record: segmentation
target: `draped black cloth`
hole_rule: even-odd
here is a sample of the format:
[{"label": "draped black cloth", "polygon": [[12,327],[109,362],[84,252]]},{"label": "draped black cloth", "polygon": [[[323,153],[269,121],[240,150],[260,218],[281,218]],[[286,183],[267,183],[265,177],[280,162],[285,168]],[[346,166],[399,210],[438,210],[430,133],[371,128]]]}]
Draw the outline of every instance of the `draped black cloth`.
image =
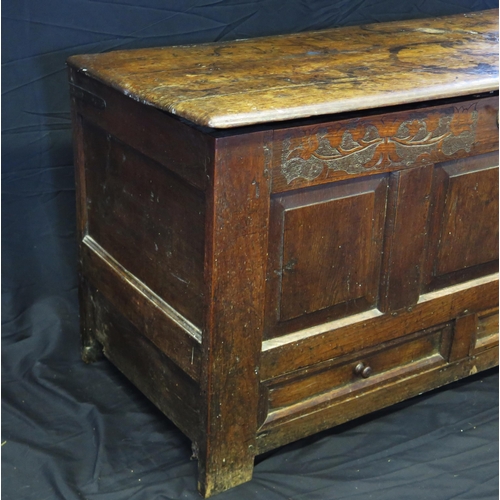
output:
[{"label": "draped black cloth", "polygon": [[[64,61],[69,55],[133,48],[227,40],[373,22],[426,17],[498,7],[492,0],[379,1],[357,0],[181,0],[4,0],[2,7],[3,102],[2,291],[2,499],[76,499],[108,500],[196,499],[196,462],[190,460],[190,442],[106,360],[87,367],[79,359],[74,180],[68,88]],[[222,499],[288,499],[301,500],[328,499],[485,500],[498,498],[498,370],[489,371],[271,452],[257,459],[253,481],[218,496]]]}]

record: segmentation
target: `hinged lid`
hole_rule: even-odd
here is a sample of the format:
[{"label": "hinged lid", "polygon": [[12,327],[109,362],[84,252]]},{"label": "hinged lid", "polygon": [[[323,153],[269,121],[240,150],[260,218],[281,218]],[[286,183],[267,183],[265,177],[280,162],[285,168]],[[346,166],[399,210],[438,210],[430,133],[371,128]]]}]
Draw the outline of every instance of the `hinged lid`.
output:
[{"label": "hinged lid", "polygon": [[210,44],[110,52],[102,54],[73,56],[69,61],[70,65],[140,101],[182,117],[202,126],[226,128],[422,101],[431,99],[453,97],[498,89],[498,9],[439,18],[375,24],[288,35]]}]

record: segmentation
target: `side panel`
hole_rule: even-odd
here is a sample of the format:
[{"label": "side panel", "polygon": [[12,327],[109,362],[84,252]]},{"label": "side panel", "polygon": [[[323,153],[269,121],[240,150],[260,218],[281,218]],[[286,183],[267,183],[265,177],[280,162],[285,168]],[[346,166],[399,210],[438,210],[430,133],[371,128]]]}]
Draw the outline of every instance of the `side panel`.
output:
[{"label": "side panel", "polygon": [[198,327],[202,325],[203,297],[204,222],[205,218],[204,193],[183,182],[163,166],[119,141],[109,133],[83,119],[85,159],[85,171],[87,214],[87,233],[128,271]]},{"label": "side panel", "polygon": [[103,347],[104,354],[127,377],[169,418],[192,440],[199,440],[200,424],[198,403],[199,397],[199,386],[153,344],[105,298],[103,294],[98,291],[93,287],[88,287],[88,298],[92,312],[96,338]]},{"label": "side panel", "polygon": [[[83,358],[89,362],[95,360],[100,348],[96,333],[103,320],[89,313],[93,306],[89,301],[88,286],[97,289],[113,310],[109,313],[124,317],[138,336],[137,343],[148,341],[194,381],[199,380],[201,368],[201,341],[204,317],[205,200],[206,172],[213,159],[213,139],[158,110],[147,107],[71,68],[70,75],[74,131],[80,261]],[[107,352],[111,360],[119,342],[114,342]],[[124,367],[123,372],[130,370],[130,377],[137,383],[132,367]],[[127,342],[125,349],[133,349],[133,342]]]},{"label": "side panel", "polygon": [[207,172],[213,158],[213,147],[211,138],[168,114],[136,101],[124,94],[89,77],[85,72],[69,68],[70,90],[74,109],[77,114],[83,116],[89,121],[110,133],[114,137],[161,164],[193,186],[203,190],[207,187]]}]

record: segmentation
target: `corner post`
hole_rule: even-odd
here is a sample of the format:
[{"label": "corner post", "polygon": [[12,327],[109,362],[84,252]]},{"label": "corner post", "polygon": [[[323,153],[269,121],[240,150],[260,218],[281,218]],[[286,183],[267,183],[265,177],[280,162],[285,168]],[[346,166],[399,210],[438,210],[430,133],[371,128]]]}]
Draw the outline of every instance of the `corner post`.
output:
[{"label": "corner post", "polygon": [[268,224],[270,203],[268,170],[270,135],[268,131],[219,138],[215,140],[215,152],[210,185],[207,195],[207,214],[205,276],[207,287],[207,305],[202,344],[203,360],[201,379],[202,414],[201,419],[205,436],[199,444],[199,490],[206,497],[251,480],[256,447],[256,434],[258,425],[259,369],[263,329],[265,298],[265,269],[267,258]]},{"label": "corner post", "polygon": [[[81,355],[84,362],[91,363],[99,359],[102,355],[102,347],[94,336],[95,322],[93,311],[93,307],[89,285],[85,278],[82,260],[82,251],[83,239],[87,232],[87,220],[85,170],[84,134],[82,120],[77,109],[76,99],[72,95],[71,100],[72,130],[73,138],[76,196],[76,205],[78,257],[79,291],[79,301],[81,344]],[[75,70],[69,67],[68,74],[70,85],[75,81]]]}]

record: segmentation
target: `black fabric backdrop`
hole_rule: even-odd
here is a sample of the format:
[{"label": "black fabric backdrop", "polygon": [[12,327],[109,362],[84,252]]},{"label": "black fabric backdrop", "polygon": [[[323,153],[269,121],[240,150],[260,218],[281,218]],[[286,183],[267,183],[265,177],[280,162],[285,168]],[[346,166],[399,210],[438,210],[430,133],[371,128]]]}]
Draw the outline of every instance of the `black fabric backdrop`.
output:
[{"label": "black fabric backdrop", "polygon": [[[181,0],[4,0],[2,7],[3,21],[3,175],[2,234],[3,238],[2,433],[2,494],[5,499],[196,499],[196,462],[190,460],[190,442],[106,360],[89,367],[79,360],[75,224],[75,199],[68,91],[64,61],[72,54],[131,48],[226,40],[362,23],[425,17],[498,7],[494,1],[446,0],[371,0],[265,0],[259,1]],[[219,499],[416,499],[497,499],[498,371],[491,370],[461,382],[290,445],[258,458],[253,481],[220,495]]]}]

